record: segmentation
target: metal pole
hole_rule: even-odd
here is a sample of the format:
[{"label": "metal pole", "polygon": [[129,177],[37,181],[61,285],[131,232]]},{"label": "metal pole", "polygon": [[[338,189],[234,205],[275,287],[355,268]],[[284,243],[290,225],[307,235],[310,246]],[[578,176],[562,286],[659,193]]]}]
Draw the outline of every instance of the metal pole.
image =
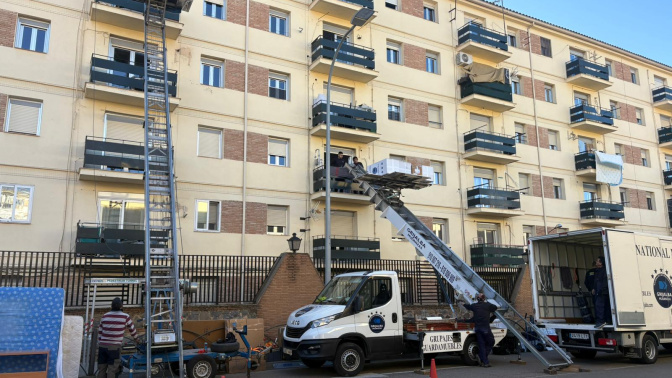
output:
[{"label": "metal pole", "polygon": [[330,161],[331,155],[331,138],[330,134],[331,128],[330,121],[331,115],[330,111],[331,97],[331,84],[334,67],[337,57],[345,40],[354,29],[356,25],[353,25],[342,38],[338,45],[333,57],[328,77],[327,90],[326,119],[326,148],[325,167],[326,173],[325,196],[325,257],[325,285],[330,281],[331,277],[331,170],[331,165]]}]

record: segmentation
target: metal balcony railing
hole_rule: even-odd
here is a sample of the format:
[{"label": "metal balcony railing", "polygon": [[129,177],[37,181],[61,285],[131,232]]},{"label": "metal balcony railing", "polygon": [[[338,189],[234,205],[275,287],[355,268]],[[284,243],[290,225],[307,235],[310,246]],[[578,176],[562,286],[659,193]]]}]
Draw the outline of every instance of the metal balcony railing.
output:
[{"label": "metal balcony railing", "polygon": [[516,155],[516,137],[480,130],[472,130],[464,133],[464,144],[465,152],[468,152],[472,150],[482,149],[491,152],[500,153],[506,155]]},{"label": "metal balcony railing", "polygon": [[[340,167],[331,167],[331,189],[332,193],[343,193],[365,195],[364,191],[360,187],[358,183],[354,182],[354,177],[346,168]],[[315,193],[326,190],[326,170],[323,166],[313,171],[313,192]]]},{"label": "metal balcony railing", "polygon": [[466,77],[457,81],[460,86],[461,99],[467,97],[473,94],[483,95],[489,97],[509,102],[512,102],[512,89],[510,84],[508,84],[497,82],[482,82],[474,83]]},{"label": "metal balcony railing", "polygon": [[[346,259],[344,260],[355,259],[376,260],[380,259],[380,241],[378,238],[343,236],[336,235],[331,237],[331,255],[332,259]],[[318,259],[323,259],[325,255],[325,236],[322,235],[313,237],[313,258]]]},{"label": "metal balcony railing", "polygon": [[[141,62],[126,62],[115,60],[112,58],[102,55],[93,54],[91,60],[91,67],[90,72],[91,78],[91,82],[99,82],[121,88],[139,91],[144,91],[144,68]],[[177,87],[177,72],[173,70],[168,70],[168,92],[170,96],[176,97]],[[150,74],[150,84],[154,83],[161,86],[164,81],[154,78]]]},{"label": "metal balcony railing", "polygon": [[586,104],[581,104],[572,107],[569,109],[570,117],[570,123],[574,123],[586,121],[592,121],[611,126],[614,126],[613,117],[613,110],[601,108]]},{"label": "metal balcony railing", "polygon": [[598,199],[596,200],[592,200],[580,202],[580,215],[581,219],[595,219],[616,220],[620,220],[624,219],[624,204],[619,202],[612,202]]},{"label": "metal balcony railing", "polygon": [[[366,109],[349,105],[332,102],[330,107],[331,115],[330,120],[332,126],[337,126],[368,131],[375,133],[377,129],[376,120],[376,112],[372,109]],[[326,101],[320,100],[313,104],[313,127],[326,122]]]},{"label": "metal balcony railing", "polygon": [[[87,135],[85,143],[84,167],[89,168],[136,173],[140,173],[144,172],[144,144],[140,142],[88,136]],[[150,168],[155,169],[161,169],[163,165],[167,163],[167,158],[162,153],[150,151]]]},{"label": "metal balcony railing", "polygon": [[508,51],[507,36],[491,29],[488,29],[479,24],[470,22],[458,29],[458,45],[459,45],[468,41],[472,41],[493,47],[504,51]]},{"label": "metal balcony railing", "polygon": [[653,102],[655,103],[661,101],[669,100],[672,101],[672,87],[666,86],[662,86],[655,88],[652,90]]},{"label": "metal balcony railing", "polygon": [[[338,55],[337,61],[343,63],[355,65],[368,69],[373,70],[375,69],[375,54],[373,49],[348,42],[344,42]],[[338,47],[339,42],[334,41],[327,39],[322,36],[318,36],[311,44],[312,58],[312,62],[322,57],[328,59],[333,59],[335,51]]]},{"label": "metal balcony railing", "polygon": [[587,61],[582,58],[578,58],[573,60],[566,62],[566,70],[567,78],[577,75],[582,74],[586,74],[604,80],[609,81],[609,73],[606,65],[603,65]]},{"label": "metal balcony railing", "polygon": [[489,266],[498,265],[517,266],[525,264],[521,256],[524,252],[524,246],[497,244],[489,244],[484,243],[480,244],[474,244],[470,246],[471,260],[471,266]]},{"label": "metal balcony railing", "polygon": [[596,162],[595,153],[592,151],[585,151],[576,154],[574,159],[575,161],[575,167],[576,171],[588,169],[596,169]]},{"label": "metal balcony railing", "polygon": [[662,127],[658,129],[658,134],[659,144],[670,142],[672,142],[672,126],[667,126],[669,127]]},{"label": "metal balcony railing", "polygon": [[[145,254],[145,237],[144,224],[134,224],[126,223],[122,225],[118,223],[100,222],[78,222],[77,227],[77,235],[75,252],[79,255],[122,256],[140,256]],[[151,235],[157,237],[168,237],[167,231],[152,231]]]},{"label": "metal balcony railing", "polygon": [[[95,0],[96,3],[107,4],[118,8],[131,10],[139,13],[144,14],[145,7],[146,1],[130,0]],[[174,21],[179,22],[180,16],[181,8],[176,7],[166,6],[165,17],[166,19]]]},{"label": "metal balcony railing", "polygon": [[668,169],[663,171],[664,184],[667,185],[672,185],[672,169]]},{"label": "metal balcony railing", "polygon": [[509,210],[517,210],[521,208],[520,201],[520,194],[518,191],[514,191],[492,187],[486,185],[484,186],[477,186],[467,189],[467,204],[468,208],[489,208]]}]

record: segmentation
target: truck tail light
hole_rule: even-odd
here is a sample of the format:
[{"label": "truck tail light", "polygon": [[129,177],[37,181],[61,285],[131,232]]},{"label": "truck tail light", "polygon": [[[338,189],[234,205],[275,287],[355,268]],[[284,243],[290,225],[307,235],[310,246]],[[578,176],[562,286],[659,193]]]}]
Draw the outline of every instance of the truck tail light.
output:
[{"label": "truck tail light", "polygon": [[560,338],[556,335],[548,335],[548,338],[555,343],[558,343],[559,339]]},{"label": "truck tail light", "polygon": [[598,338],[598,344],[601,346],[617,346],[617,342],[616,339],[600,338]]}]

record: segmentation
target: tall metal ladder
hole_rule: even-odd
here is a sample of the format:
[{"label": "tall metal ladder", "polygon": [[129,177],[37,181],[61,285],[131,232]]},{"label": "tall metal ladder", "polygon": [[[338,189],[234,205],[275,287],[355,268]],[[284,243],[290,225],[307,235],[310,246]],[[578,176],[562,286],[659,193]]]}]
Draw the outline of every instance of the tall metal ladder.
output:
[{"label": "tall metal ladder", "polygon": [[[487,299],[498,304],[497,317],[545,367],[547,371],[552,372],[569,366],[573,363],[569,355],[522,315],[498,293],[407,208],[400,199],[400,190],[406,188],[418,189],[432,184],[419,182],[417,178],[399,175],[397,179],[389,179],[369,174],[361,168],[355,168],[345,164],[378,210],[382,211],[382,217],[387,219],[415,246],[416,250],[430,262],[438,274],[444,278],[458,293],[471,302],[475,302],[475,295],[480,292],[484,293]],[[530,341],[530,337],[535,338],[543,343],[545,347],[550,347],[555,354],[553,362],[540,353]]]},{"label": "tall metal ladder", "polygon": [[152,353],[158,349],[177,346],[179,350],[180,377],[183,377],[183,354],[181,320],[181,295],[180,291],[175,208],[175,194],[169,101],[165,27],[165,13],[167,0],[147,0],[145,6],[144,50],[147,61],[144,67],[145,129],[145,174],[144,178],[145,190],[145,307],[146,345],[146,368],[149,375],[153,361]]}]

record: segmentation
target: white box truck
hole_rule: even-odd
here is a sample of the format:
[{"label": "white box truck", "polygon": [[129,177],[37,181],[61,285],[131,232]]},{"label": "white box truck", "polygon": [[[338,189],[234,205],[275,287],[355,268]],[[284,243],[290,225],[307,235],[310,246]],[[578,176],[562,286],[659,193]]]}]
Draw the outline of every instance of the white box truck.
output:
[{"label": "white box truck", "polygon": [[[655,363],[658,356],[658,345],[672,350],[672,237],[623,230],[598,228],[529,238],[529,251],[534,307],[538,324],[546,329],[552,340],[578,358],[593,358],[597,352],[617,352],[643,363]],[[594,311],[592,296],[587,291],[584,281],[586,273],[598,256],[604,256],[607,275],[611,313],[611,317],[603,328],[597,329],[591,320],[590,311]]]}]

